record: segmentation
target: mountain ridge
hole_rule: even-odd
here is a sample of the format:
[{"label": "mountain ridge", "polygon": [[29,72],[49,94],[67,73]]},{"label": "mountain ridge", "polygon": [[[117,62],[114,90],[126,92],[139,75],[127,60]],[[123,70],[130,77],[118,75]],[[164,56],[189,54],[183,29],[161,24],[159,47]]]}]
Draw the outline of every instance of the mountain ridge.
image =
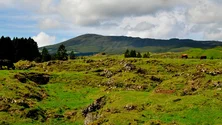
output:
[{"label": "mountain ridge", "polygon": [[[186,50],[190,48],[200,48],[205,49],[212,48],[218,46],[222,46],[222,42],[218,41],[201,41],[189,39],[181,39],[177,38],[165,39],[143,38],[138,37],[120,36],[105,36],[97,34],[85,34],[70,39],[60,43],[52,45],[46,46],[45,46],[49,51],[51,53],[55,53],[57,49],[61,44],[65,45],[67,50],[70,51],[74,51],[78,53],[95,53],[104,52],[116,54],[122,53],[127,49],[134,49],[138,51],[145,52],[149,51],[152,52],[159,52],[178,51],[182,51]],[[40,50],[43,48],[41,46]]]}]

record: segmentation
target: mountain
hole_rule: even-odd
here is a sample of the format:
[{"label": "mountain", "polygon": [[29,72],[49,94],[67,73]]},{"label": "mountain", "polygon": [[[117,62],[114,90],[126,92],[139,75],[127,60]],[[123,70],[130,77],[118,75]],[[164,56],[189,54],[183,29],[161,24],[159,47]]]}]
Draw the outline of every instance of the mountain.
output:
[{"label": "mountain", "polygon": [[[146,51],[155,52],[169,52],[167,51],[175,52],[188,50],[190,48],[200,48],[204,49],[211,48],[218,46],[222,46],[222,42],[216,41],[199,41],[188,39],[181,39],[173,38],[168,40],[158,39],[154,39],[146,38],[144,39],[136,37],[116,36],[105,36],[94,34],[85,34],[68,40],[54,45],[46,46],[45,46],[49,51],[50,53],[54,53],[58,50],[57,49],[61,44],[65,45],[67,50],[70,51],[74,51],[79,53],[86,54],[102,52],[111,53],[113,54],[122,53],[127,49],[134,49],[141,52],[148,52]],[[40,50],[42,49],[41,47]]]}]

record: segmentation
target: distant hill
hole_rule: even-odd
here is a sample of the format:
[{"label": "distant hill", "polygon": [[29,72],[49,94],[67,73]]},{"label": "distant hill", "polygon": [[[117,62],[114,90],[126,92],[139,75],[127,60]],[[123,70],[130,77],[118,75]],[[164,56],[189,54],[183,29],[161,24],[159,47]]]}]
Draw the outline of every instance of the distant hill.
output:
[{"label": "distant hill", "polygon": [[[63,44],[65,45],[67,50],[70,51],[74,51],[78,53],[85,54],[89,54],[93,53],[104,52],[113,54],[117,54],[122,53],[127,49],[134,49],[141,52],[148,52],[146,51],[155,52],[179,52],[187,50],[191,48],[198,48],[207,49],[212,48],[218,46],[222,46],[222,42],[216,41],[197,41],[189,39],[179,39],[175,38],[167,40],[144,38],[146,39],[132,37],[120,36],[105,36],[93,34],[85,34],[68,40],[54,45],[46,46],[50,53],[55,53],[60,45]],[[40,50],[42,49],[41,47]]]}]

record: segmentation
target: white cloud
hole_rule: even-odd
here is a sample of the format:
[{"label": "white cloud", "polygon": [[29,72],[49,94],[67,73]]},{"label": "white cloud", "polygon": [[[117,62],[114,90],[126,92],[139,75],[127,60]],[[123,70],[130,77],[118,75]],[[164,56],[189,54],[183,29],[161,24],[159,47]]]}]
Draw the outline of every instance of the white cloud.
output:
[{"label": "white cloud", "polygon": [[52,29],[59,28],[61,26],[60,22],[54,19],[47,18],[40,21],[40,25],[39,23],[41,29]]},{"label": "white cloud", "polygon": [[200,4],[198,4],[192,8],[188,10],[188,16],[191,22],[196,23],[200,23],[198,24],[203,23],[207,24],[210,23],[217,23],[222,21],[222,13],[219,12],[220,8],[221,10],[222,3],[218,3],[217,1],[211,0],[213,1],[209,0],[204,0],[200,2],[198,3]]},{"label": "white cloud", "polygon": [[123,35],[128,35],[138,37],[169,38],[174,37],[186,38],[198,34],[199,39],[215,38],[215,40],[221,40],[220,32],[212,32],[222,28],[222,14],[220,11],[222,4],[221,0],[194,0],[190,1],[186,0],[93,0],[37,0],[0,0],[0,4],[2,3],[8,6],[14,6],[19,10],[32,13],[26,19],[31,19],[36,22],[39,30],[56,30],[57,32],[70,31],[76,32],[73,34],[96,33],[106,35],[110,34]]},{"label": "white cloud", "polygon": [[153,16],[144,16],[135,18],[125,18],[122,23],[123,27],[126,25],[126,27],[135,27],[133,28],[128,28],[128,36],[142,37],[144,38],[148,37],[157,38],[162,38],[177,37],[181,37],[185,35],[186,33],[186,29],[187,27],[185,23],[186,21],[185,17],[182,10],[177,10],[171,13],[161,12]]},{"label": "white cloud", "polygon": [[219,30],[211,32],[205,32],[205,34],[204,34],[206,39],[211,40],[222,40],[222,29],[220,30]]},{"label": "white cloud", "polygon": [[133,16],[133,17],[145,15],[150,14],[163,10],[167,10],[176,7],[177,5],[181,5],[185,3],[184,0],[179,0],[181,1],[175,0],[159,0],[155,1],[139,0],[120,0],[122,1],[116,0],[102,0],[98,1],[86,0],[61,0],[58,7],[58,11],[63,17],[67,18],[73,22],[77,24],[86,26],[90,25],[97,25],[101,23],[102,21],[107,20],[126,17],[129,16]]},{"label": "white cloud", "polygon": [[0,0],[0,6],[1,8],[0,9],[9,7],[13,7],[14,6],[13,1],[14,0]]},{"label": "white cloud", "polygon": [[43,32],[41,32],[36,36],[31,37],[37,42],[39,47],[45,46],[48,45],[54,44],[56,40],[56,37],[54,36],[50,36],[47,34]]}]

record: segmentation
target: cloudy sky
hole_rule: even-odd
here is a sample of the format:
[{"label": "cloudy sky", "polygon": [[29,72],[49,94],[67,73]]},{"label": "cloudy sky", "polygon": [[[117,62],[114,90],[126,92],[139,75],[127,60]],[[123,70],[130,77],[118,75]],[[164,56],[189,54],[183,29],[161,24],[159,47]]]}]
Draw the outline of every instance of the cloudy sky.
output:
[{"label": "cloudy sky", "polygon": [[41,46],[57,43],[87,33],[92,33],[106,35],[121,35],[146,38],[159,38],[163,39],[176,38],[187,38],[199,40],[222,40],[222,0],[0,0],[0,35],[15,37],[31,37]]}]

